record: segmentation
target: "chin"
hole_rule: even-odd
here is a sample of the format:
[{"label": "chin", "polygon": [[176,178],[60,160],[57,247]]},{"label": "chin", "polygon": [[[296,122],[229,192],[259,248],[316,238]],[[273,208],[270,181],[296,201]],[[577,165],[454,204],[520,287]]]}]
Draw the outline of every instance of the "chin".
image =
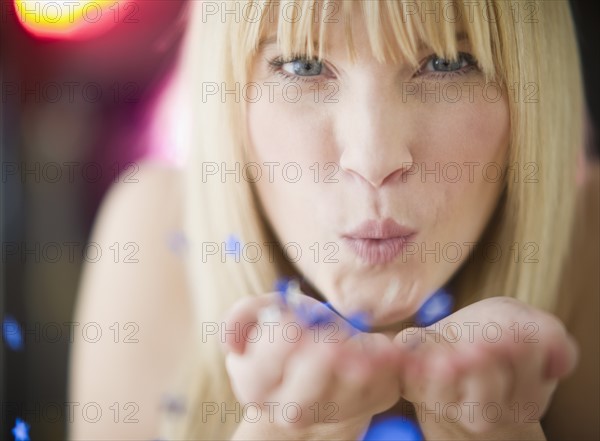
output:
[{"label": "chin", "polygon": [[401,330],[404,323],[408,322],[418,310],[418,305],[414,304],[394,304],[387,306],[380,304],[374,304],[372,301],[363,303],[354,301],[350,302],[339,299],[333,298],[329,300],[331,304],[343,317],[347,318],[358,313],[365,313],[369,319],[369,327],[375,332],[379,332],[380,330],[395,329]]},{"label": "chin", "polygon": [[378,332],[378,330],[396,329],[401,330],[404,324],[408,323],[414,315],[418,308],[407,308],[404,307],[393,310],[387,309],[381,312],[379,316],[375,315],[373,318],[372,328],[374,328],[374,332]]}]

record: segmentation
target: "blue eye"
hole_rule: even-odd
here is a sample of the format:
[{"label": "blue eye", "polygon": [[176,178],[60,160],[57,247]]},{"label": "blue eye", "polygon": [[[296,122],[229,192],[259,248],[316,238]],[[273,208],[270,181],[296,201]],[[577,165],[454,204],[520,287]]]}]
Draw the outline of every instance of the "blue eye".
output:
[{"label": "blue eye", "polygon": [[444,76],[448,74],[463,74],[472,68],[476,67],[476,61],[472,55],[465,53],[459,53],[457,59],[453,60],[439,57],[435,55],[429,57],[419,70],[418,74],[423,75],[440,75]]},{"label": "blue eye", "polygon": [[294,75],[303,76],[313,76],[320,75],[323,69],[322,63],[316,60],[298,59],[288,62],[282,63],[282,69],[287,72]]},{"label": "blue eye", "polygon": [[299,55],[286,59],[279,57],[269,60],[267,60],[269,68],[273,73],[283,76],[286,80],[293,81],[297,80],[311,82],[317,81],[317,77],[324,75],[329,75],[329,71],[323,62],[316,59],[311,59],[304,56]]},{"label": "blue eye", "polygon": [[433,67],[433,70],[440,71],[454,71],[459,69],[463,67],[464,60],[458,60],[454,61],[437,57],[434,57],[427,65]]}]

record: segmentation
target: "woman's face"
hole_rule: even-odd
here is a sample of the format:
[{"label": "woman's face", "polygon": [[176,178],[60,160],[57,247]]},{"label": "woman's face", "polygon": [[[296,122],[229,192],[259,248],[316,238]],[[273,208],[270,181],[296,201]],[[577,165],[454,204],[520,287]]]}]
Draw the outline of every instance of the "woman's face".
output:
[{"label": "woman's face", "polygon": [[[280,53],[274,39],[266,40],[254,62],[250,81],[259,84],[263,96],[247,104],[250,146],[248,160],[260,164],[263,174],[254,185],[271,226],[297,270],[344,316],[361,311],[370,315],[374,325],[391,325],[411,316],[432,293],[445,284],[465,260],[487,224],[502,191],[502,179],[498,174],[504,167],[509,141],[509,116],[506,95],[495,86],[484,89],[484,77],[467,55],[456,61],[439,59],[428,49],[420,51],[421,69],[417,73],[406,60],[381,65],[372,55],[363,21],[352,21],[358,59],[353,65],[345,50],[343,23],[332,24],[323,63],[301,59],[278,64]],[[471,53],[467,40],[459,41],[458,52]]]}]

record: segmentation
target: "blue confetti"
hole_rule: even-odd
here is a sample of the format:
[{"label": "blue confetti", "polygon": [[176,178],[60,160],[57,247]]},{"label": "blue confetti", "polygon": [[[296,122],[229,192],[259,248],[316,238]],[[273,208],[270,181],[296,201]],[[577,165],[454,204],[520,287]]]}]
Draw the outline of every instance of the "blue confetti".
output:
[{"label": "blue confetti", "polygon": [[416,315],[416,320],[419,327],[428,326],[448,316],[452,312],[454,304],[454,299],[452,295],[443,289],[440,289],[433,294],[420,308]]},{"label": "blue confetti", "polygon": [[309,306],[301,301],[299,294],[302,294],[298,280],[282,277],[275,282],[275,289],[278,293],[282,304],[291,310],[298,319],[306,326],[316,326],[331,322],[334,316],[333,314],[334,310],[329,303],[320,303]]},{"label": "blue confetti", "polygon": [[177,414],[181,414],[185,413],[186,409],[185,401],[184,401],[183,397],[177,396],[168,395],[164,395],[162,398],[160,407],[169,413]]},{"label": "blue confetti", "polygon": [[[305,325],[310,327],[325,324],[335,320],[335,316],[340,316],[330,302],[320,303],[309,308],[305,304],[296,302],[299,300],[295,297],[298,293],[294,291],[299,286],[296,280],[283,277],[279,279],[275,282],[275,290],[279,293],[280,299],[283,305],[291,309],[294,314]],[[368,314],[361,312],[349,316],[346,320],[354,330],[358,330],[362,332],[367,332],[370,328]]]},{"label": "blue confetti", "polygon": [[319,303],[314,305],[313,306],[305,318],[309,326],[317,326],[329,323],[335,320],[335,313],[330,309],[323,303]]},{"label": "blue confetti", "polygon": [[362,312],[358,312],[349,316],[347,319],[351,326],[357,329],[362,332],[368,332],[370,328],[369,323],[369,318],[367,314]]},{"label": "blue confetti", "polygon": [[403,417],[390,417],[373,423],[369,428],[363,438],[363,441],[423,441],[424,438],[417,424]]},{"label": "blue confetti", "polygon": [[229,253],[233,252],[235,256],[237,262],[238,262],[241,254],[241,242],[239,238],[235,234],[231,234],[226,238],[225,249],[225,253]]},{"label": "blue confetti", "polygon": [[19,351],[23,349],[23,339],[21,327],[15,318],[7,314],[4,318],[2,328],[2,332],[4,340],[8,347],[14,351]]},{"label": "blue confetti", "polygon": [[15,426],[12,430],[12,434],[14,435],[16,441],[30,441],[29,434],[28,434],[30,426],[23,420],[17,417],[16,421]]},{"label": "blue confetti", "polygon": [[285,277],[278,279],[275,283],[275,289],[279,295],[279,299],[281,303],[284,307],[288,307],[288,298],[289,290],[288,288],[290,284],[291,279]]},{"label": "blue confetti", "polygon": [[290,278],[283,277],[278,279],[277,279],[275,283],[274,289],[284,298],[286,297],[287,293],[288,286],[290,282]]},{"label": "blue confetti", "polygon": [[167,241],[169,249],[176,254],[181,254],[186,251],[188,246],[188,242],[185,234],[181,231],[171,231],[168,236]]}]

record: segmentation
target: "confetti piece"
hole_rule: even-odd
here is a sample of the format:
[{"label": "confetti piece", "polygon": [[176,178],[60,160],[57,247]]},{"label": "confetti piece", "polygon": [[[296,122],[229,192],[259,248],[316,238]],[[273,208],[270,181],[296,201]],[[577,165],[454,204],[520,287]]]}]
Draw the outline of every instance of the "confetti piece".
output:
[{"label": "confetti piece", "polygon": [[357,329],[362,332],[366,332],[370,329],[369,322],[369,315],[363,312],[359,312],[349,316],[346,320],[348,321],[353,328]]},{"label": "confetti piece", "polygon": [[363,441],[423,441],[424,438],[417,424],[403,417],[390,417],[373,422],[363,438]]},{"label": "confetti piece", "polygon": [[14,428],[12,429],[12,433],[15,437],[15,441],[31,441],[28,433],[30,428],[29,424],[17,417]]},{"label": "confetti piece", "polygon": [[418,326],[428,326],[435,323],[449,315],[452,312],[454,304],[454,299],[452,295],[443,289],[440,289],[433,294],[420,308],[416,315],[416,319]]},{"label": "confetti piece", "polygon": [[322,325],[335,321],[335,315],[333,311],[323,303],[313,305],[309,314],[307,318],[309,327]]},{"label": "confetti piece", "polygon": [[[334,321],[336,316],[342,317],[333,307],[330,302],[320,303],[310,307],[303,303],[301,297],[303,293],[300,288],[300,284],[298,280],[294,279],[280,278],[275,283],[275,289],[280,295],[281,302],[283,306],[289,308],[300,321],[306,326],[310,327],[325,324]],[[345,319],[351,326],[353,331],[367,332],[370,328],[368,315],[362,312],[358,312]]]},{"label": "confetti piece", "polygon": [[6,344],[11,350],[15,351],[19,351],[23,349],[23,339],[21,327],[16,319],[10,315],[5,315],[3,322],[2,329],[2,333]]},{"label": "confetti piece", "polygon": [[173,252],[178,255],[182,254],[186,251],[188,247],[188,243],[187,239],[185,235],[182,231],[173,231],[168,234],[167,240],[168,248]]},{"label": "confetti piece", "polygon": [[[333,317],[330,312],[332,309],[330,304],[318,304],[310,306],[303,302],[301,296],[304,295],[300,287],[299,281],[295,279],[281,278],[275,282],[275,289],[279,294],[282,306],[290,309],[294,314],[304,325],[309,327],[330,322]],[[327,309],[322,307],[327,305]]]},{"label": "confetti piece", "polygon": [[181,414],[185,413],[186,409],[185,402],[182,397],[177,397],[170,395],[164,395],[162,398],[160,407],[168,413],[173,414]]},{"label": "confetti piece", "polygon": [[276,280],[274,288],[279,294],[280,299],[282,304],[287,306],[287,288],[290,281],[290,279],[288,278],[281,278],[277,280]]},{"label": "confetti piece", "polygon": [[291,279],[283,277],[276,280],[275,283],[274,289],[279,292],[284,292],[287,290],[287,286],[290,280]]},{"label": "confetti piece", "polygon": [[225,251],[224,249],[225,254],[234,253],[235,258],[238,263],[241,253],[241,242],[237,235],[231,233],[226,240],[225,247]]}]

